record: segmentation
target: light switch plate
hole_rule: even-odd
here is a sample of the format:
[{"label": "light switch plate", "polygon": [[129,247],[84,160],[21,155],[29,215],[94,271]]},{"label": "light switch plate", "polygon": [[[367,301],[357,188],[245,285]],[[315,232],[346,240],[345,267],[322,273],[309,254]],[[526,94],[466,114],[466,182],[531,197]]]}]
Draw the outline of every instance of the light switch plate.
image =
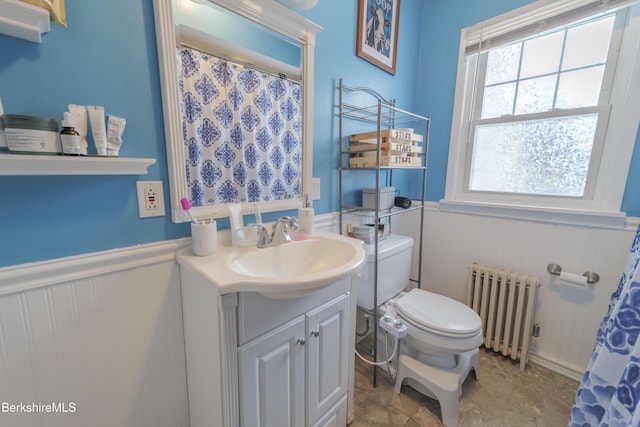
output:
[{"label": "light switch plate", "polygon": [[320,198],[320,178],[312,178],[312,190],[311,199],[314,200],[319,200]]}]

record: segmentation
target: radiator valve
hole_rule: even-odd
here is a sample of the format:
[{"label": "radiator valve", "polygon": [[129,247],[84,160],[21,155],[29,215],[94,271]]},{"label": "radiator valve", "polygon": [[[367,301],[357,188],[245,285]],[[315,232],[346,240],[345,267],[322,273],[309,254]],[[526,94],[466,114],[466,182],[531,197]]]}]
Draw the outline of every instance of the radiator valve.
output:
[{"label": "radiator valve", "polygon": [[537,323],[536,323],[533,325],[532,332],[533,337],[539,337],[540,331],[540,325]]}]

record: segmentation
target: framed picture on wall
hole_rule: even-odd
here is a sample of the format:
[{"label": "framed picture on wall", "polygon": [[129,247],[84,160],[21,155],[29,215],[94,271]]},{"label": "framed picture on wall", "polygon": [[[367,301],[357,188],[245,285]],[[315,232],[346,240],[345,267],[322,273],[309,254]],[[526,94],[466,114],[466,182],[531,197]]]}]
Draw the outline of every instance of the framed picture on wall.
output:
[{"label": "framed picture on wall", "polygon": [[395,76],[400,4],[400,0],[358,0],[357,30],[356,41],[356,55]]}]

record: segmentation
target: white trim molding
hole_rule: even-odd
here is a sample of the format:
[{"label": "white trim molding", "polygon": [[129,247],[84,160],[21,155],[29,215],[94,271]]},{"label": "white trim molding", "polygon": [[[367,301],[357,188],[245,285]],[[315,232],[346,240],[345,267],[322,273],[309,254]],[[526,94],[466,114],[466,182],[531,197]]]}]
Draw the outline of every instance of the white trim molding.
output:
[{"label": "white trim molding", "polygon": [[516,219],[552,223],[615,229],[624,228],[627,219],[624,213],[618,212],[604,212],[600,211],[531,206],[469,201],[447,200],[440,200],[440,207],[442,211],[448,212]]},{"label": "white trim molding", "polygon": [[24,264],[0,268],[0,296],[23,291],[87,278],[114,272],[167,261],[174,261],[178,250],[190,244],[191,238],[186,238],[177,240],[143,245],[94,253],[85,254],[63,258]]},{"label": "white trim molding", "polygon": [[549,358],[535,353],[529,353],[529,362],[543,367],[560,374],[566,377],[574,380],[580,382],[585,373],[584,369],[579,369],[571,367],[568,367]]},{"label": "white trim molding", "polygon": [[[184,165],[186,160],[182,142],[182,121],[179,109],[178,71],[175,56],[175,48],[181,40],[180,27],[176,14],[177,2],[186,0],[153,0],[164,118],[170,193],[170,208],[173,222],[187,222],[191,219],[182,208],[179,200],[188,195]],[[300,44],[302,51],[302,62],[301,67],[303,98],[302,194],[311,194],[312,185],[313,151],[314,54],[316,34],[323,28],[273,0],[208,0],[195,3],[211,3],[224,8]],[[260,207],[263,212],[292,209],[302,206],[303,199],[261,202]],[[210,217],[213,213],[218,217],[228,216],[228,211],[225,205],[213,205],[193,208],[196,217]],[[243,213],[252,213],[253,204],[243,203]]]}]

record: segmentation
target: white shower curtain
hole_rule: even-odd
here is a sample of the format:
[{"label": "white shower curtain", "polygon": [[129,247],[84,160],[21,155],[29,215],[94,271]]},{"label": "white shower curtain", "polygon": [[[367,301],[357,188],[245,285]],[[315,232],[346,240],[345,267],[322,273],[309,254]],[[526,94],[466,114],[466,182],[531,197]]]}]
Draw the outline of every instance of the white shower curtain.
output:
[{"label": "white shower curtain", "polygon": [[628,426],[640,426],[640,410],[638,403],[640,396],[640,343],[638,339],[640,332],[640,244],[640,225],[633,242],[628,260],[617,290],[612,296],[608,312],[603,321],[598,334],[596,347],[577,393],[569,424],[570,427],[583,427],[605,426],[609,427]]},{"label": "white shower curtain", "polygon": [[301,198],[301,152],[302,124],[301,88],[299,83],[220,59],[190,48],[180,47],[177,52],[181,109],[183,125],[183,140],[187,158],[185,169],[191,204],[197,206],[219,203],[252,202]]}]

